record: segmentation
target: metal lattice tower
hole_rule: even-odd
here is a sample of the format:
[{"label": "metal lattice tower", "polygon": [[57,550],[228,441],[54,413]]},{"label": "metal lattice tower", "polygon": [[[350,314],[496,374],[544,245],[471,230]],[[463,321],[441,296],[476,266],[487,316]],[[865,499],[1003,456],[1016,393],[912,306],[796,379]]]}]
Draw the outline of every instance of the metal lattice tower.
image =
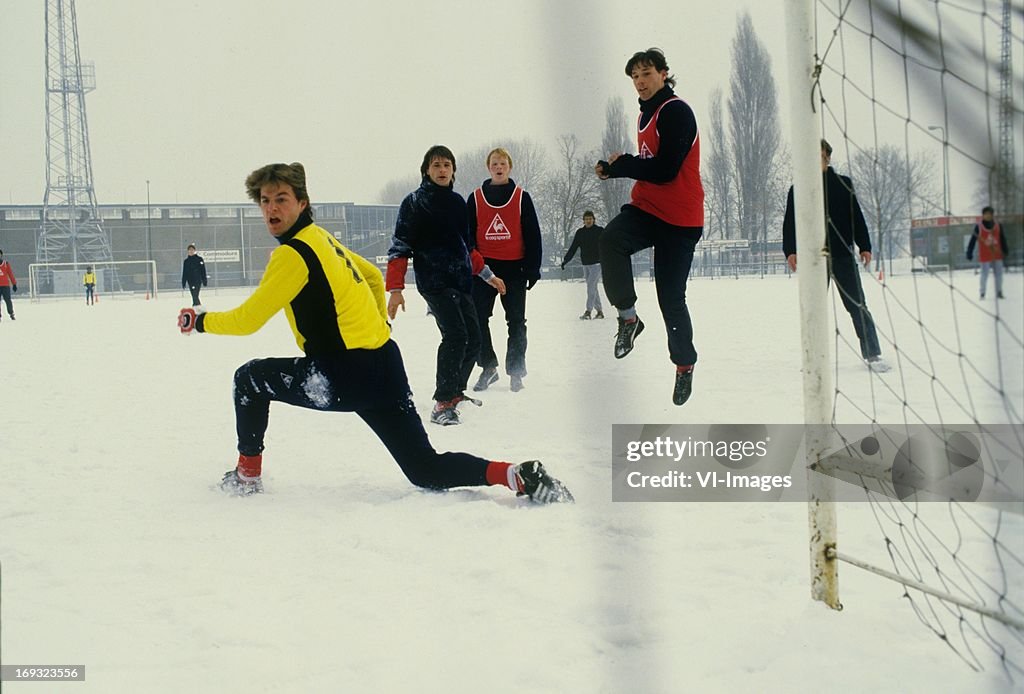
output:
[{"label": "metal lattice tower", "polygon": [[1012,71],[1011,30],[1011,0],[1002,0],[1002,21],[1000,67],[999,117],[999,147],[995,175],[995,204],[998,214],[1021,212],[1014,156]]},{"label": "metal lattice tower", "polygon": [[74,0],[46,0],[46,137],[47,173],[42,226],[37,244],[37,262],[82,262],[112,260],[109,240],[101,225],[94,188],[84,94],[95,89],[95,69],[93,64],[83,65],[80,59],[75,6]]}]

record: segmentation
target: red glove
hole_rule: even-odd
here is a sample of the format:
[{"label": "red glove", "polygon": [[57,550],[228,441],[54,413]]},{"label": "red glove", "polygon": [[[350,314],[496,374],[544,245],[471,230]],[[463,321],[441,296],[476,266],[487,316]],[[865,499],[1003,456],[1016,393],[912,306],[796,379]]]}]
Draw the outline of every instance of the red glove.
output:
[{"label": "red glove", "polygon": [[180,310],[178,317],[177,324],[181,333],[188,336],[194,332],[196,323],[196,311],[192,308],[184,308]]}]

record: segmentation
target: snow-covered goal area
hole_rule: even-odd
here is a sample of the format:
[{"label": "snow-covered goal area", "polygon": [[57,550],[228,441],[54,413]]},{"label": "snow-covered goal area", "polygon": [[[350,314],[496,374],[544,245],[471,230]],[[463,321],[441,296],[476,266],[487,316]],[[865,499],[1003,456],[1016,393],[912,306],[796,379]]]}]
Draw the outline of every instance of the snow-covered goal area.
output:
[{"label": "snow-covered goal area", "polygon": [[33,263],[28,266],[29,278],[29,294],[34,299],[80,296],[84,294],[83,277],[90,267],[97,277],[95,291],[98,296],[112,296],[143,295],[153,297],[157,296],[158,282],[155,261],[139,260],[135,261],[88,261],[65,263]]}]

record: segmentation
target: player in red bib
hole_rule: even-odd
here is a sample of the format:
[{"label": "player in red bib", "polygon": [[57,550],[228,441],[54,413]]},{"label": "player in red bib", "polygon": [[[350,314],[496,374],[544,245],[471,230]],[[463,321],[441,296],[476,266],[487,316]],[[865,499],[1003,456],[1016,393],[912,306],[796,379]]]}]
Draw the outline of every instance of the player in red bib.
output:
[{"label": "player in red bib", "polygon": [[[489,268],[504,281],[506,291],[500,297],[508,329],[505,369],[510,378],[510,390],[516,392],[522,389],[526,368],[527,330],[526,325],[526,293],[539,281],[542,252],[541,233],[537,214],[530,195],[511,179],[512,157],[505,148],[497,148],[488,153],[486,161],[491,177],[468,196],[467,203],[471,242]],[[498,380],[498,360],[492,341],[489,322],[499,292],[478,276],[473,281],[472,294],[480,329],[481,343],[477,361],[482,371],[473,389],[481,392]]]},{"label": "player in red bib", "polygon": [[966,251],[966,258],[972,261],[975,247],[978,249],[978,260],[980,264],[980,298],[984,299],[986,295],[988,276],[991,269],[995,277],[995,283],[998,300],[1004,298],[1002,287],[1004,258],[1009,254],[1006,236],[1002,231],[1000,224],[994,220],[994,208],[990,206],[985,206],[982,212],[982,220],[974,229]]},{"label": "player in red bib", "polygon": [[[8,261],[4,259],[2,250],[0,250],[0,299],[5,303],[8,314],[11,320],[15,319],[11,296],[11,291],[17,292],[17,281],[13,269]],[[0,318],[2,318],[2,313],[0,313]]]},{"label": "player in red bib", "polygon": [[596,164],[595,171],[601,179],[625,177],[635,179],[630,201],[608,225],[600,241],[601,266],[605,291],[610,303],[618,309],[618,325],[614,353],[616,358],[624,358],[645,326],[637,315],[631,256],[640,250],[653,247],[656,290],[667,332],[670,357],[676,368],[673,396],[674,405],[683,405],[691,395],[693,370],[697,359],[691,322],[686,302],[686,285],[695,247],[703,232],[704,194],[699,171],[700,143],[695,116],[689,105],[674,94],[675,77],[669,74],[666,58],[658,48],[634,53],[626,64],[625,74],[631,78],[639,96],[638,155],[615,153]]}]

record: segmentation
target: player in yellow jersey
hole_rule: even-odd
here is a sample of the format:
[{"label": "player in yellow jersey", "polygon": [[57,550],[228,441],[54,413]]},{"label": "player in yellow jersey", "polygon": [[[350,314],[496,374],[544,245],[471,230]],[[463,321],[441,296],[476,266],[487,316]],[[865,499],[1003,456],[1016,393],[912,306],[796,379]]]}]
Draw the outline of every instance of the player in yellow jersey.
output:
[{"label": "player in yellow jersey", "polygon": [[231,494],[246,495],[262,492],[261,466],[271,401],[324,411],[354,412],[370,426],[413,484],[430,489],[501,484],[540,503],[572,501],[572,495],[562,483],[548,475],[538,460],[515,465],[458,452],[437,453],[430,444],[414,405],[400,351],[390,337],[381,271],[342,245],[328,232],[314,223],[302,164],[270,164],[251,173],[246,180],[247,193],[260,207],[268,230],[279,242],[255,291],[244,303],[230,311],[205,313],[192,308],[181,309],[178,324],[182,332],[246,335],[255,332],[283,308],[303,356],[255,359],[238,368],[233,379],[239,458],[236,467],[225,474],[220,488]]}]

